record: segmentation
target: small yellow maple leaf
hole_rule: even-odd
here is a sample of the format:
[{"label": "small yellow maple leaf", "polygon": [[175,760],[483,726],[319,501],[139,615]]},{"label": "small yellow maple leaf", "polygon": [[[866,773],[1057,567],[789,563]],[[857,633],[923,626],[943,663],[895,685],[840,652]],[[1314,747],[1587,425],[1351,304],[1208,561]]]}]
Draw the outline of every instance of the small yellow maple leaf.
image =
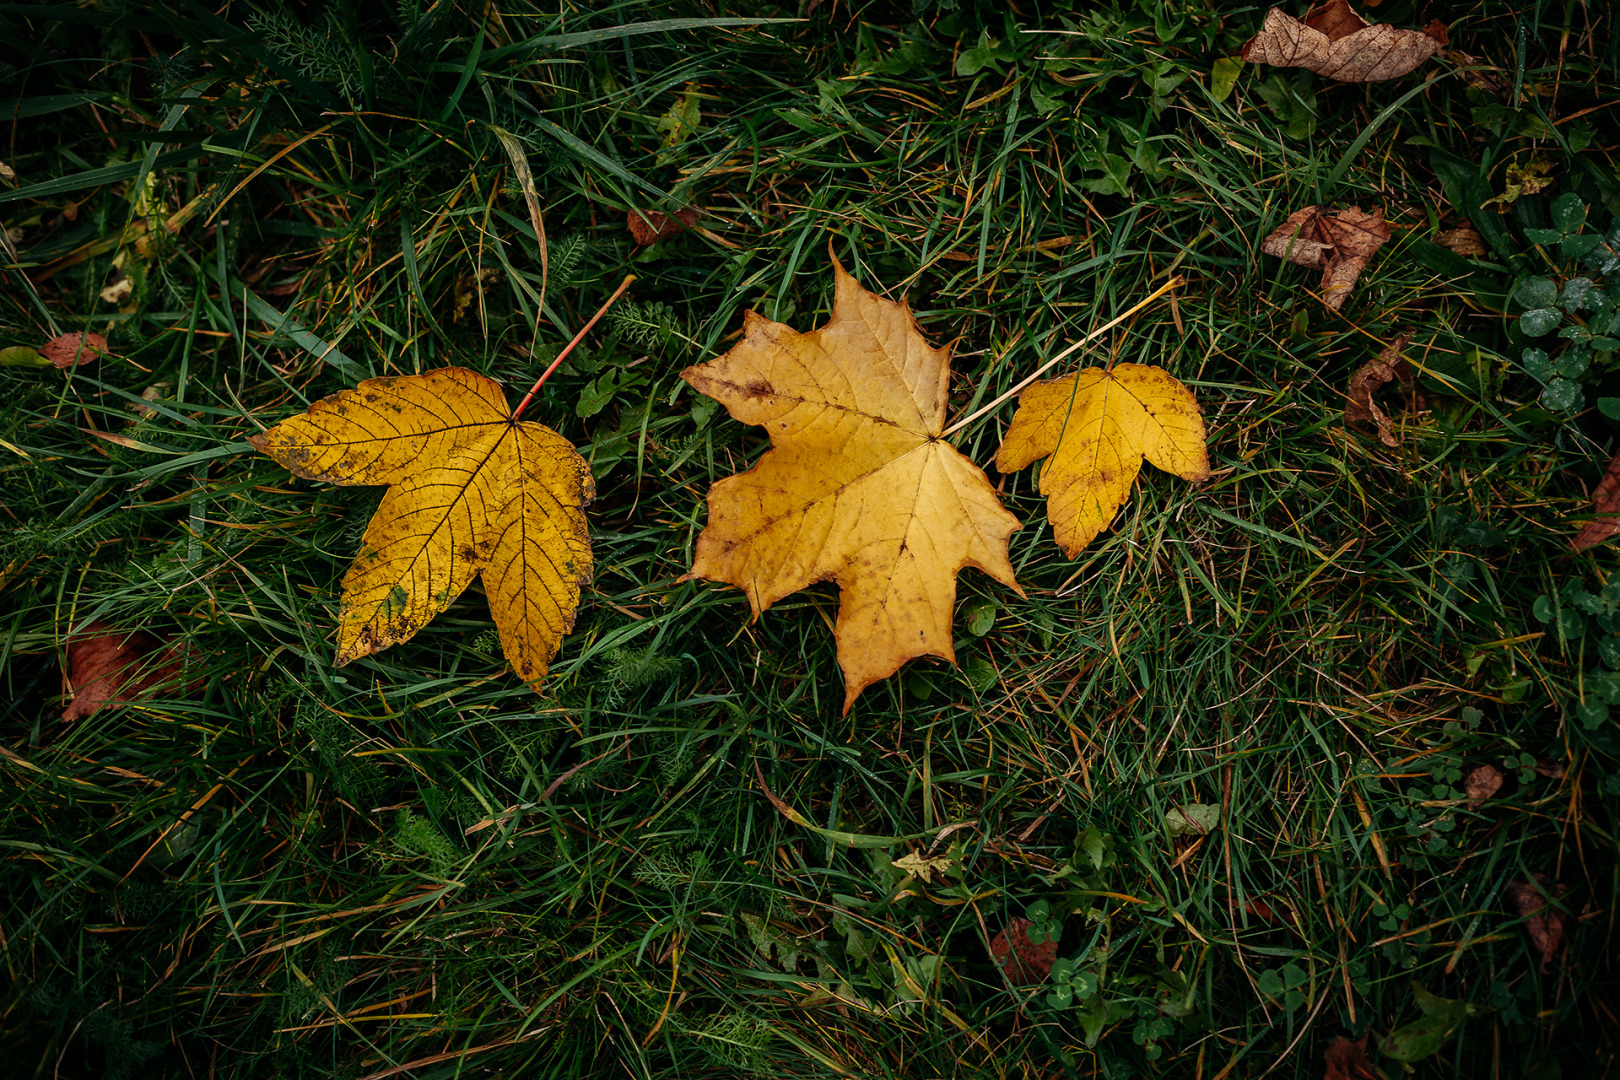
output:
[{"label": "small yellow maple leaf", "polygon": [[846,683],[845,713],[864,688],[892,674],[910,658],[932,654],[954,663],[952,624],[956,576],[964,566],[974,566],[1021,593],[1007,555],[1007,539],[1020,524],[1000,503],[984,472],[943,439],[950,351],[928,347],[906,305],[879,297],[862,288],[834,259],[835,297],[832,319],[806,334],[748,311],[743,340],[726,354],[681,373],[693,387],[725,404],[734,419],[766,428],[773,445],[752,470],[716,483],[708,496],[709,523],[700,537],[689,577],[725,582],[745,590],[755,618],[781,598],[820,581],[835,581],[841,590],[835,638]]},{"label": "small yellow maple leaf", "polygon": [[442,611],[480,574],[506,657],[515,672],[531,686],[544,675],[563,635],[572,628],[582,586],[591,580],[592,556],[583,507],[595,495],[589,466],[561,436],[539,423],[513,421],[500,384],[468,369],[446,368],[420,375],[371,379],[315,403],[305,412],[249,439],[252,445],[301,477],[346,485],[390,485],[365,532],[360,553],[343,580],[336,662],[339,666],[404,641]]},{"label": "small yellow maple leaf", "polygon": [[1207,479],[1209,468],[1201,410],[1191,391],[1158,367],[1119,363],[1110,370],[1094,368],[1031,386],[1020,395],[1019,407],[995,457],[996,468],[1011,473],[1049,455],[1040,475],[1039,491],[1048,498],[1048,513],[1058,545],[1072,559],[1109,524],[1128,495],[1144,458],[1159,468],[1192,481]]}]

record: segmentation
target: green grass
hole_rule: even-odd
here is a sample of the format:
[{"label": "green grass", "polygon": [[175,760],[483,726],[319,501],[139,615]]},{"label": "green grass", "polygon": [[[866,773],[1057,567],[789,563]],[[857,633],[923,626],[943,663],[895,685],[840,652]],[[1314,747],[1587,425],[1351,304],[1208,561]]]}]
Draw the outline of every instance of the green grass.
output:
[{"label": "green grass", "polygon": [[[0,98],[9,117],[0,349],[93,329],[118,355],[72,371],[0,366],[0,660],[4,681],[0,853],[0,1049],[28,1076],[1320,1077],[1331,1040],[1364,1035],[1385,1076],[1404,1074],[1382,1040],[1423,1015],[1415,987],[1475,1008],[1414,1071],[1424,1077],[1604,1077],[1616,1055],[1613,951],[1620,733],[1601,713],[1611,618],[1594,596],[1615,571],[1613,547],[1568,550],[1616,436],[1598,401],[1620,393],[1611,351],[1577,375],[1583,406],[1547,408],[1512,297],[1523,280],[1595,274],[1531,237],[1567,192],[1590,206],[1588,233],[1620,213],[1613,38],[1577,3],[1448,10],[1453,54],[1392,83],[1345,87],[1253,66],[1217,101],[1210,70],[1255,31],[1264,10],[1153,3],[1022,14],[1024,29],[931,3],[797,9],[627,3],[580,11],[405,3],[337,6],[329,23],[292,7],[105,5],[0,12]],[[1164,365],[1204,403],[1216,475],[1197,487],[1148,469],[1114,527],[1071,563],[1053,545],[1033,472],[991,477],[1023,525],[1011,545],[1025,600],[971,570],[959,582],[958,668],[916,661],[841,712],[831,585],[796,593],[752,625],[737,591],[685,581],[710,485],[755,461],[766,442],[679,382],[679,370],[729,347],[748,307],[804,330],[829,315],[828,243],[864,285],[910,301],[932,342],[956,341],[952,415],[964,415],[1177,273],[1176,295],[1093,344],[1080,366],[1116,360]],[[596,579],[540,697],[503,670],[477,586],[408,643],[341,670],[331,666],[338,586],[380,492],[301,482],[247,446],[246,436],[361,378],[463,364],[522,390],[628,272],[639,281],[529,408],[593,461]],[[61,723],[68,635],[91,617],[181,639],[204,657],[198,687]],[[1399,227],[1338,314],[1309,296],[1315,277],[1259,253],[1260,238],[1309,203],[1381,208]],[[1085,1004],[1009,983],[989,958],[989,939],[1043,902],[1062,924],[1059,954],[1100,984]],[[1347,379],[1405,326],[1426,407],[1402,413],[1397,449],[1342,422]],[[1546,964],[1507,892],[1541,873],[1569,926]],[[690,206],[702,229],[637,249],[627,212]],[[535,177],[550,262],[541,306],[541,253],[499,129],[514,134]],[[1557,183],[1500,213],[1479,206],[1537,154]],[[909,882],[893,860],[929,852],[955,861],[945,881]],[[1011,404],[956,439],[988,465]],[[1438,233],[1472,222],[1491,249],[1471,260],[1437,246]],[[1489,763],[1506,784],[1478,808],[1463,801],[1466,774]],[[1192,804],[1220,808],[1208,835],[1171,832]],[[1418,26],[1436,13],[1393,0],[1368,16]]]}]

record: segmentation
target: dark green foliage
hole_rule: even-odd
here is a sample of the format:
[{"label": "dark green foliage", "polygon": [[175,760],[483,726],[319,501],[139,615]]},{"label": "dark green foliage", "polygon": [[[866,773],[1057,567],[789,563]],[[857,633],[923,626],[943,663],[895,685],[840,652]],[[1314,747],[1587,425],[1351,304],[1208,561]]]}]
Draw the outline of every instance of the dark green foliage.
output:
[{"label": "dark green foliage", "polygon": [[[0,1047],[19,1075],[76,1077],[650,1076],[1319,1076],[1332,1038],[1362,1036],[1390,1077],[1603,1076],[1616,1053],[1612,948],[1620,776],[1620,659],[1613,546],[1568,553],[1620,421],[1614,314],[1616,47],[1590,4],[1449,11],[1452,52],[1405,80],[1361,86],[1231,63],[1262,10],[1129,0],[1057,10],[924,0],[800,11],[731,5],[462,6],[406,0],[387,5],[67,5],[0,12],[0,99],[8,103],[0,349],[91,329],[117,354],[72,370],[0,365],[1,930]],[[1034,471],[992,479],[1025,525],[1011,544],[1024,598],[969,570],[959,580],[957,667],[918,661],[841,715],[829,584],[792,595],[753,624],[737,591],[683,580],[710,484],[753,463],[767,443],[677,377],[732,343],[746,308],[806,330],[828,317],[827,242],[865,285],[908,299],[932,343],[954,343],[951,416],[965,415],[1176,272],[1186,284],[1076,361],[1157,363],[1193,387],[1207,410],[1216,475],[1197,489],[1149,470],[1113,529],[1071,564],[1052,546]],[[305,483],[247,450],[246,436],[362,378],[465,364],[522,393],[627,273],[639,278],[530,405],[593,463],[596,579],[540,697],[508,675],[476,586],[410,642],[338,670],[330,664],[339,586],[381,492]],[[179,638],[206,658],[198,687],[60,724],[66,635],[93,617]],[[1401,226],[1338,315],[1309,300],[1310,273],[1257,255],[1259,238],[1306,204],[1378,207]],[[1347,377],[1406,326],[1423,402],[1390,401],[1402,442],[1393,450],[1342,424]],[[988,943],[1018,915],[1059,952],[1045,984],[1010,986]],[[1564,942],[1547,962],[1505,890],[1534,881],[1565,917]],[[630,209],[692,207],[702,226],[638,248],[623,227]],[[548,275],[507,151],[492,126],[520,140],[546,221]],[[1010,406],[955,439],[976,462],[990,460]],[[1376,8],[1378,21],[1415,26],[1438,14],[1402,0]],[[1550,188],[1499,199],[1534,161]],[[1505,781],[1476,805],[1468,778],[1485,764]],[[1441,239],[1467,225],[1487,254],[1460,255]]]}]

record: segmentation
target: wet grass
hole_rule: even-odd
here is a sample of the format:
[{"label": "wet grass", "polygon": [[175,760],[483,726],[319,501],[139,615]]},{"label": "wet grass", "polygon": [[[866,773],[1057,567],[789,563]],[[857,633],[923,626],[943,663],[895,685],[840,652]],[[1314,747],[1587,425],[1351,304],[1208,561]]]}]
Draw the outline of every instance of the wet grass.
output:
[{"label": "wet grass", "polygon": [[[8,142],[0,348],[90,329],[117,355],[70,371],[0,366],[4,705],[0,1039],[35,1076],[1015,1076],[1320,1077],[1331,1041],[1362,1036],[1386,1076],[1405,1071],[1384,1040],[1431,1011],[1439,1037],[1418,1076],[1603,1076],[1613,1060],[1612,910],[1620,735],[1588,706],[1608,626],[1547,613],[1570,585],[1597,592],[1614,571],[1612,549],[1568,550],[1615,437],[1597,400],[1616,391],[1607,353],[1580,377],[1590,408],[1549,410],[1523,366],[1518,282],[1586,272],[1531,240],[1558,194],[1579,193],[1598,228],[1620,211],[1613,170],[1615,54],[1580,6],[1452,12],[1452,54],[1399,81],[1349,87],[1249,66],[1223,97],[1211,69],[1253,33],[1263,12],[1176,4],[1028,16],[1019,27],[929,5],[798,11],[661,5],[625,4],[562,16],[528,6],[293,9],[54,8],[1,14]],[[1113,528],[1071,562],[1054,547],[1033,472],[991,478],[1020,520],[1011,555],[1027,600],[969,570],[958,586],[958,668],[919,660],[842,712],[831,585],[792,595],[753,624],[737,591],[685,581],[710,484],[756,461],[765,441],[680,383],[679,370],[730,346],[747,308],[807,329],[830,312],[828,244],[864,285],[910,302],[932,342],[955,342],[952,415],[964,415],[1176,274],[1185,284],[1073,363],[1152,362],[1190,385],[1204,405],[1215,475],[1196,487],[1148,469]],[[380,492],[301,482],[247,446],[246,436],[361,378],[461,364],[522,390],[628,272],[637,285],[529,408],[593,462],[596,579],[539,697],[505,673],[477,585],[410,642],[340,670],[331,666],[338,587]],[[61,723],[67,640],[92,619],[181,641],[202,658],[167,695]],[[1302,204],[1380,207],[1396,230],[1339,313],[1312,298],[1316,277],[1259,253],[1260,240]],[[1347,379],[1406,326],[1422,404],[1393,398],[1399,445],[1343,423]],[[1009,981],[991,960],[990,939],[1029,916],[1056,922],[1075,997]],[[1545,957],[1513,889],[1540,881],[1566,926]],[[1538,155],[1557,182],[1500,213],[1479,204]],[[699,227],[638,247],[627,213],[687,208]],[[544,214],[545,260],[500,131],[516,140]],[[1011,404],[955,439],[988,465]],[[1487,253],[1465,258],[1437,241],[1464,224],[1481,231]],[[894,866],[910,853],[951,860],[932,882]],[[1472,803],[1467,779],[1488,764],[1504,785]],[[1430,15],[1392,1],[1377,18],[1417,26]]]}]

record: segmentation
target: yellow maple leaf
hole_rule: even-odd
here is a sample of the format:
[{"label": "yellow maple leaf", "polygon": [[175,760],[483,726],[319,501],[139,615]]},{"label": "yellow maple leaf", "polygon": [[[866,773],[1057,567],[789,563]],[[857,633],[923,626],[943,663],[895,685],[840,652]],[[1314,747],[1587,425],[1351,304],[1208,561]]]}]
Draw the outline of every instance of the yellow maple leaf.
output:
[{"label": "yellow maple leaf", "polygon": [[442,611],[480,574],[506,657],[515,672],[531,685],[544,675],[563,635],[572,628],[582,586],[591,579],[592,556],[583,507],[595,495],[588,465],[560,435],[539,423],[514,421],[499,383],[467,369],[446,367],[423,375],[377,378],[314,403],[307,411],[249,439],[253,446],[302,477],[345,485],[390,485],[363,536],[360,553],[343,580],[336,663],[338,667],[404,641]]},{"label": "yellow maple leaf", "polygon": [[1041,458],[1050,457],[1040,472],[1039,491],[1048,498],[1048,513],[1058,545],[1072,559],[1109,524],[1129,494],[1144,457],[1158,468],[1192,481],[1207,479],[1209,468],[1201,410],[1191,391],[1158,367],[1120,363],[1111,369],[1095,368],[1032,385],[1019,396],[1019,406],[994,460],[1001,472],[1014,472]]},{"label": "yellow maple leaf", "polygon": [[864,290],[834,259],[835,299],[831,321],[805,334],[748,311],[743,340],[726,354],[681,373],[693,387],[725,404],[734,419],[766,428],[773,445],[752,470],[717,482],[708,496],[709,517],[688,576],[728,583],[745,590],[755,618],[779,599],[819,581],[836,581],[841,591],[835,638],[846,683],[845,713],[864,688],[892,674],[910,658],[932,654],[954,663],[951,629],[957,573],[971,565],[1018,591],[1007,553],[1007,539],[1020,523],[1004,509],[982,470],[943,440],[950,350],[929,348],[907,307]]}]

